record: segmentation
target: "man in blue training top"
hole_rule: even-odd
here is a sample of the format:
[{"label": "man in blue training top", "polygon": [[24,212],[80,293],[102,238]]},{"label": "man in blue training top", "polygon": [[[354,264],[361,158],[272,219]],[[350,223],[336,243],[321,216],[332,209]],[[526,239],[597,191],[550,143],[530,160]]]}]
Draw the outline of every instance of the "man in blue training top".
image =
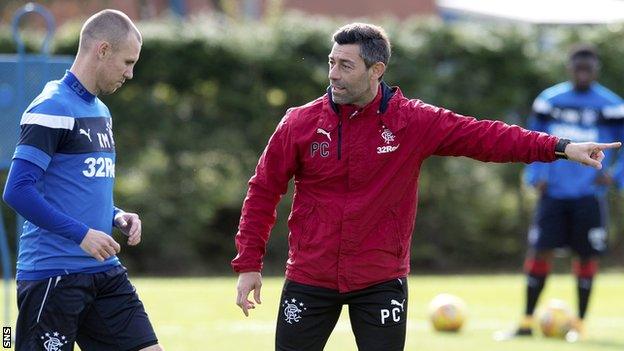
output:
[{"label": "man in blue training top", "polygon": [[104,10],[90,17],[82,28],[77,56],[71,68],[61,80],[49,82],[26,110],[21,121],[21,135],[15,151],[3,198],[14,209],[26,219],[20,239],[16,276],[19,314],[16,329],[16,350],[72,350],[75,342],[84,350],[162,350],[143,306],[116,255],[121,247],[111,236],[113,224],[128,236],[128,245],[137,245],[141,239],[141,222],[137,214],[124,212],[113,205],[113,188],[115,172],[115,147],[109,110],[96,96],[114,93],[128,79],[132,79],[134,66],[138,59],[142,43],[141,35],[133,23],[124,13],[113,10]]},{"label": "man in blue training top", "polygon": [[[577,278],[578,306],[578,316],[566,338],[570,342],[577,341],[583,332],[583,320],[586,314],[594,277],[598,269],[598,257],[607,249],[607,235],[605,219],[605,201],[606,187],[614,182],[608,166],[613,163],[614,153],[608,149],[604,163],[607,167],[601,170],[562,162],[530,164],[526,169],[525,180],[539,191],[541,195],[528,237],[530,247],[525,260],[525,269],[527,280],[525,315],[518,328],[508,336],[532,335],[533,316],[536,305],[550,271],[553,252],[556,248],[568,247],[574,252],[573,271]],[[614,139],[621,140],[624,135],[624,100],[595,81],[601,64],[596,51],[591,45],[579,45],[570,52],[568,66],[571,81],[558,84],[542,92],[534,102],[529,129],[541,131],[577,142],[597,142]]]}]

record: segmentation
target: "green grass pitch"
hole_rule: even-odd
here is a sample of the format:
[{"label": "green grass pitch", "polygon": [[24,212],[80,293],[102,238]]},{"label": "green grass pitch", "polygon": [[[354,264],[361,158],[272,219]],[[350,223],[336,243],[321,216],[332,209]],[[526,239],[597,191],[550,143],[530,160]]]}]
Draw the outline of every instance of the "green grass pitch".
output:
[{"label": "green grass pitch", "polygon": [[[517,275],[412,276],[409,281],[410,289],[408,328],[406,350],[439,351],[486,351],[493,350],[518,351],[533,350],[556,351],[562,350],[605,351],[624,350],[624,273],[606,273],[598,276],[586,323],[588,337],[585,341],[574,344],[568,344],[560,340],[546,339],[539,336],[528,339],[508,341],[503,343],[494,341],[491,336],[496,330],[511,328],[518,320],[523,307],[524,276]],[[236,278],[232,276],[225,278],[132,279],[146,307],[162,344],[168,350],[273,350],[274,327],[280,291],[283,278],[265,278],[262,290],[263,303],[246,319],[234,303]],[[442,292],[452,293],[464,299],[468,307],[468,320],[462,331],[457,334],[436,333],[431,328],[427,319],[427,305],[434,296]],[[562,298],[574,307],[576,303],[575,282],[571,275],[554,275],[548,282],[541,300],[543,302],[551,298]],[[346,311],[344,311],[325,349],[331,351],[356,350]],[[17,316],[14,308],[11,316]]]}]

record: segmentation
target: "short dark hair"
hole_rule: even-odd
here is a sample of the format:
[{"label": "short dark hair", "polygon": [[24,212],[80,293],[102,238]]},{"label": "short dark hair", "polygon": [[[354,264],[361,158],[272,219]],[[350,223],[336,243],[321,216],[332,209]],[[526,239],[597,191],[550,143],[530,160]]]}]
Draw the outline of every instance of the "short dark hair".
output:
[{"label": "short dark hair", "polygon": [[578,58],[592,58],[599,61],[598,51],[594,45],[585,43],[580,43],[582,44],[577,44],[573,46],[569,53],[569,61],[572,61]]},{"label": "short dark hair", "polygon": [[388,37],[383,28],[375,25],[363,23],[352,23],[339,28],[333,35],[333,41],[339,45],[352,44],[360,44],[360,55],[364,61],[367,68],[378,62],[388,65],[391,54],[391,46]]},{"label": "short dark hair", "polygon": [[107,9],[99,12],[90,17],[83,25],[80,35],[80,46],[88,46],[94,40],[104,40],[109,42],[114,49],[117,49],[120,44],[125,40],[131,31],[141,44],[142,38],[140,33],[129,17],[124,13],[117,10]]}]

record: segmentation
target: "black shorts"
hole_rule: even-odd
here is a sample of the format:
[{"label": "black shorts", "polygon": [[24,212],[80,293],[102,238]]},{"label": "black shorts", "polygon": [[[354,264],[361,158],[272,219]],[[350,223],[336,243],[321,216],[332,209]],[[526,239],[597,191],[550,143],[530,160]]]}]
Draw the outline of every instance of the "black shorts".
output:
[{"label": "black shorts", "polygon": [[159,343],[146,313],[133,285],[129,282],[125,268],[120,265],[105,272],[85,274],[70,274],[41,280],[17,282],[18,304],[19,311],[16,329],[16,351],[51,350],[73,350],[75,341],[83,351],[97,350],[138,350]]},{"label": "black shorts", "polygon": [[398,351],[404,349],[406,329],[408,289],[406,277],[392,280],[353,292],[341,293],[335,290],[304,285],[287,280],[283,287],[277,321],[276,340],[276,351],[308,351],[323,350],[327,341],[339,318],[343,305],[348,305],[351,325],[359,351]]},{"label": "black shorts", "polygon": [[530,229],[528,237],[530,245],[537,250],[548,250],[568,247],[575,251],[580,257],[588,257],[600,255],[607,250],[607,235],[602,202],[594,196],[588,196],[576,199],[557,199],[542,195],[537,208],[535,222]]}]

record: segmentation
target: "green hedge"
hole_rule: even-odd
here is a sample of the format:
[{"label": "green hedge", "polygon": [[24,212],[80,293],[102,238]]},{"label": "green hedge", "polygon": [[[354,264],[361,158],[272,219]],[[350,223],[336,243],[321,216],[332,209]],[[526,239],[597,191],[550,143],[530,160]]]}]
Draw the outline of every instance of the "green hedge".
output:
[{"label": "green hedge", "polygon": [[[190,23],[140,23],[144,38],[143,50],[133,78],[115,95],[103,97],[114,115],[118,151],[116,205],[141,213],[144,226],[143,242],[138,248],[123,248],[122,260],[136,272],[151,274],[197,274],[229,272],[229,261],[235,254],[233,240],[247,183],[266,141],[288,106],[300,105],[322,94],[327,83],[327,55],[330,49],[330,35],[341,23],[326,19],[286,16],[270,23],[234,23],[212,18],[199,18]],[[580,39],[593,41],[603,53],[603,84],[623,94],[624,30],[622,26],[549,29],[542,31],[518,27],[495,27],[464,25],[448,26],[435,21],[415,20],[401,23],[384,23],[393,41],[393,54],[386,81],[401,86],[405,94],[464,113],[523,125],[533,99],[542,89],[565,78],[563,65],[568,44]],[[523,166],[485,164],[461,158],[433,158],[425,162],[421,178],[419,210],[412,252],[414,270],[498,269],[520,269],[534,195],[521,187],[520,176]],[[285,222],[291,201],[288,194],[279,206],[279,221],[274,230],[265,262],[267,272],[282,273],[287,251]],[[74,54],[79,26],[74,24],[57,33],[55,53]],[[10,43],[1,32],[0,52],[8,52]]]}]

